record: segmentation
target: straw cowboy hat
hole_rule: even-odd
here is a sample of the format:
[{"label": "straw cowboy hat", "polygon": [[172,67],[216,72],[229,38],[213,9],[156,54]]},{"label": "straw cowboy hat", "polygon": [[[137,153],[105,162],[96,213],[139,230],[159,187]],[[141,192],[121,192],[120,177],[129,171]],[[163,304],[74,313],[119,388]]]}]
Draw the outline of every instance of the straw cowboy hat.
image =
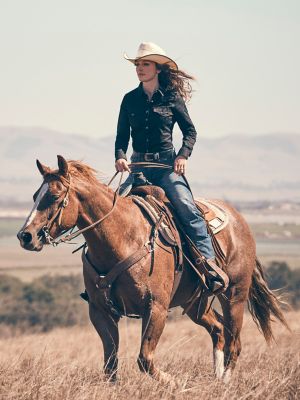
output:
[{"label": "straw cowboy hat", "polygon": [[144,59],[147,60],[152,61],[158,64],[167,64],[173,69],[177,70],[179,68],[178,67],[174,60],[173,60],[167,56],[166,55],[165,51],[157,45],[151,42],[143,42],[139,46],[137,54],[135,58],[132,58],[128,57],[126,53],[124,53],[124,58],[133,63],[140,59]]}]

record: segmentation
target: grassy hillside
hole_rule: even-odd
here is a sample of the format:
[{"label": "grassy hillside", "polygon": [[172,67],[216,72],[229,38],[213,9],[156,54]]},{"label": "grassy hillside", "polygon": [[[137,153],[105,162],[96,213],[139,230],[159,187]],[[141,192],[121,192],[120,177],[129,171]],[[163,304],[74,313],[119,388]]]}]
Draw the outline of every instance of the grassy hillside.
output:
[{"label": "grassy hillside", "polygon": [[292,312],[286,315],[294,333],[289,333],[276,323],[274,327],[277,343],[268,348],[253,322],[247,316],[242,333],[243,350],[234,376],[228,387],[214,379],[212,372],[212,354],[210,338],[203,328],[198,327],[187,319],[174,320],[168,323],[159,344],[156,354],[157,366],[176,377],[179,387],[174,391],[140,373],[136,364],[140,340],[140,322],[126,319],[121,320],[121,339],[119,381],[115,386],[104,381],[102,371],[102,346],[96,333],[90,325],[86,327],[60,328],[45,334],[26,335],[0,340],[1,359],[0,364],[0,400],[27,400],[31,399],[48,400],[88,400],[95,399],[100,400],[157,399],[172,400],[177,399],[181,400],[197,399],[214,400],[218,398],[234,400],[259,399],[296,399],[300,388],[299,359],[300,337],[300,313]]}]

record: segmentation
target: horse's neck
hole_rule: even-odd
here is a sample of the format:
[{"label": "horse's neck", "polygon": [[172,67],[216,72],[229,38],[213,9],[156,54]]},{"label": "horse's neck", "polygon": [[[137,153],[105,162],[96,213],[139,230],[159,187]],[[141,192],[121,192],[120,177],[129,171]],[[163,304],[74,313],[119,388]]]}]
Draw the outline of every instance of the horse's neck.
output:
[{"label": "horse's neck", "polygon": [[104,185],[94,188],[90,188],[89,191],[81,202],[81,210],[77,226],[81,229],[100,219],[105,218],[94,228],[85,232],[84,236],[88,246],[90,259],[101,270],[105,271],[109,269],[125,255],[131,252],[131,248],[136,248],[136,243],[141,240],[137,236],[143,233],[143,227],[139,228],[142,218],[141,214],[135,205],[128,200],[118,197],[117,202],[111,214],[106,219],[105,216],[113,209],[114,192]]}]

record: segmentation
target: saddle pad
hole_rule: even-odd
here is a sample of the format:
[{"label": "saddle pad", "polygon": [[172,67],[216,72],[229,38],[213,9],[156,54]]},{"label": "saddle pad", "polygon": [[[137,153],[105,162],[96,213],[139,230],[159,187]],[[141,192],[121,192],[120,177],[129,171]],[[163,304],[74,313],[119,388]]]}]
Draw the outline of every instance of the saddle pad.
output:
[{"label": "saddle pad", "polygon": [[209,200],[201,198],[196,198],[198,199],[195,199],[197,205],[199,206],[203,213],[205,218],[208,222],[214,234],[218,233],[219,232],[227,226],[229,220],[228,216],[224,210],[218,205]]}]

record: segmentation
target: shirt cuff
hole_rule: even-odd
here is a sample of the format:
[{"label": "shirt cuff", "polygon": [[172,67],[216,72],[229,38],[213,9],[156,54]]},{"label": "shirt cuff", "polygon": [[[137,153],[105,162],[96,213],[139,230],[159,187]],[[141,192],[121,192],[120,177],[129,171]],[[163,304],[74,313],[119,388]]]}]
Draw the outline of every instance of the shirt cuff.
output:
[{"label": "shirt cuff", "polygon": [[181,148],[178,153],[177,156],[182,156],[187,159],[188,159],[188,158],[191,154],[191,150],[189,150],[189,149],[185,147],[181,147]]},{"label": "shirt cuff", "polygon": [[121,149],[119,149],[115,151],[115,156],[116,160],[120,159],[124,159],[127,160],[127,158],[125,152]]}]

